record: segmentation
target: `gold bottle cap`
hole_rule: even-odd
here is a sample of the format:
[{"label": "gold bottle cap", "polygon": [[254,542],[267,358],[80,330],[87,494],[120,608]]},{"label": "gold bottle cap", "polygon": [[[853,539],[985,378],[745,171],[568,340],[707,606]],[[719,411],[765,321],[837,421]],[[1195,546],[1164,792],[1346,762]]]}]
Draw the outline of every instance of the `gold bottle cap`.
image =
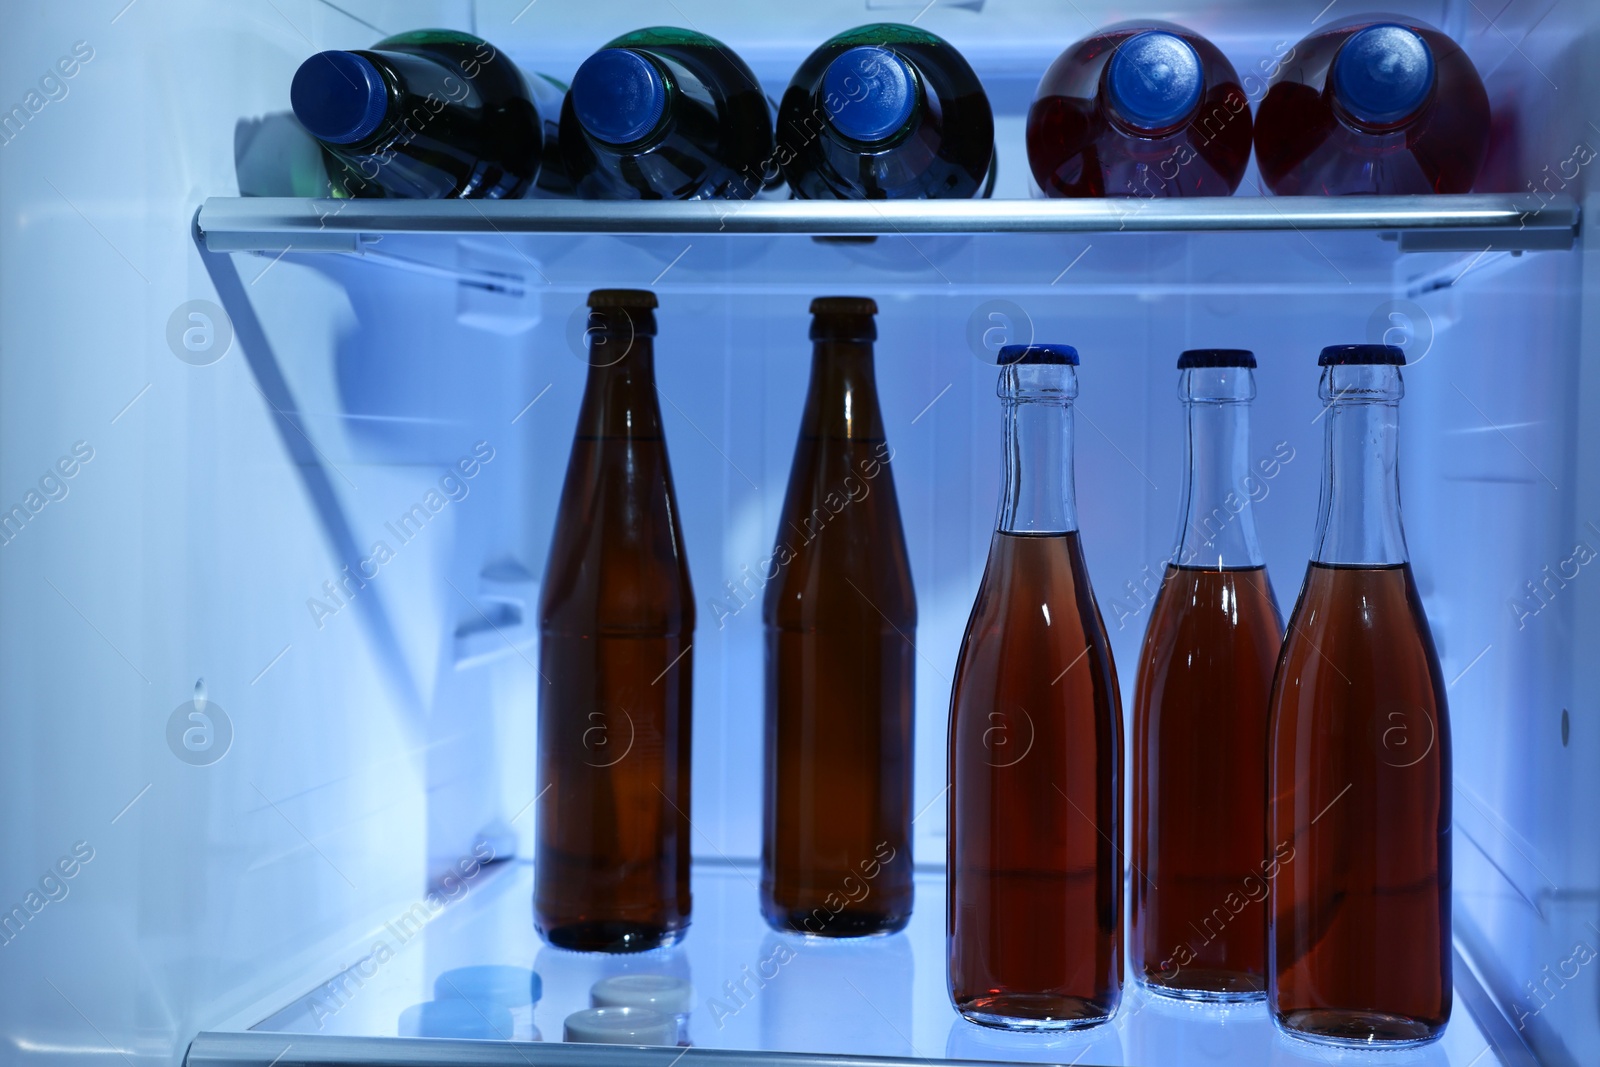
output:
[{"label": "gold bottle cap", "polygon": [[587,303],[591,309],[611,309],[644,310],[654,309],[659,306],[656,296],[652,291],[636,289],[598,289],[590,292]]},{"label": "gold bottle cap", "polygon": [[812,315],[875,315],[879,311],[873,298],[860,297],[830,296],[815,298],[809,307]]}]

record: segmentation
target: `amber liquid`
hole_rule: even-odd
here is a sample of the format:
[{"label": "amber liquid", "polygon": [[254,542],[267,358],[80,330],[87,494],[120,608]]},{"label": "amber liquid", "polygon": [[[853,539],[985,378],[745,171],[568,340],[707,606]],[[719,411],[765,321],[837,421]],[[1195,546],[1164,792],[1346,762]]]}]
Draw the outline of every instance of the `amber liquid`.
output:
[{"label": "amber liquid", "polygon": [[1268,842],[1289,846],[1269,895],[1270,1007],[1281,1027],[1311,1037],[1350,1043],[1428,1041],[1441,1034],[1451,1011],[1450,735],[1439,665],[1409,565],[1341,566],[1312,563],[1286,639],[1272,694]]},{"label": "amber liquid", "polygon": [[591,367],[563,492],[541,597],[538,841],[535,871],[535,924],[548,942],[564,948],[601,951],[638,951],[672,944],[685,934],[690,916],[690,787],[693,600],[653,379],[651,341],[636,336],[627,355],[610,367]]},{"label": "amber liquid", "polygon": [[1132,903],[1130,950],[1134,974],[1157,992],[1216,999],[1258,998],[1266,989],[1265,911],[1268,865],[1264,848],[1268,706],[1273,673],[1282,643],[1282,620],[1264,567],[1214,569],[1169,565],[1146,631],[1136,684],[1134,719]]},{"label": "amber liquid", "polygon": [[871,343],[834,341],[818,344],[810,390],[772,562],[782,572],[767,587],[765,609],[767,652],[765,818],[761,896],[764,917],[776,929],[830,936],[887,934],[903,928],[910,918],[913,896],[911,842],[916,603],[901,520],[874,383]]},{"label": "amber liquid", "polygon": [[1076,534],[1019,534],[995,533],[985,574],[960,651],[952,698],[950,748],[949,969],[952,1000],[971,1021],[1010,1028],[1063,1028],[1096,1024],[1116,1012],[1122,983],[1121,869],[1122,737],[1120,698],[1110,648]]}]

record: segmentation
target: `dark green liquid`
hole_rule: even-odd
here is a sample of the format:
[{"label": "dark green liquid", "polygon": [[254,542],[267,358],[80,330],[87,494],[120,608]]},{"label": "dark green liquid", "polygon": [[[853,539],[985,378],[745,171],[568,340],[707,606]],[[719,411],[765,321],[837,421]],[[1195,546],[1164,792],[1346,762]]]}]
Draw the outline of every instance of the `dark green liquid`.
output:
[{"label": "dark green liquid", "polygon": [[555,194],[568,185],[555,150],[555,104],[560,90],[542,79],[531,86],[512,62],[489,43],[467,34],[433,30],[404,34],[381,41],[373,49],[356,52],[377,66],[390,88],[390,104],[384,123],[372,138],[350,145],[325,145],[334,197],[503,198],[524,196],[537,181],[541,189]]},{"label": "dark green liquid", "polygon": [[[783,97],[778,118],[778,160],[796,197],[818,199],[967,198],[991,194],[995,175],[994,125],[990,103],[976,75],[957,51],[939,37],[903,24],[874,24],[842,34],[825,43],[802,64]],[[829,99],[822,90],[823,76],[833,60],[845,51],[860,46],[888,47],[917,70],[920,102],[905,127],[884,141],[869,145],[846,137],[835,129],[828,118],[851,103],[848,99]]]},{"label": "dark green liquid", "polygon": [[559,144],[578,196],[590,199],[747,199],[777,180],[771,105],[748,66],[725,46],[706,35],[668,28],[653,28],[630,33],[607,44],[606,48],[627,48],[646,54],[667,73],[669,103],[657,128],[636,144],[614,146],[590,135],[579,122],[569,99],[562,107]]}]

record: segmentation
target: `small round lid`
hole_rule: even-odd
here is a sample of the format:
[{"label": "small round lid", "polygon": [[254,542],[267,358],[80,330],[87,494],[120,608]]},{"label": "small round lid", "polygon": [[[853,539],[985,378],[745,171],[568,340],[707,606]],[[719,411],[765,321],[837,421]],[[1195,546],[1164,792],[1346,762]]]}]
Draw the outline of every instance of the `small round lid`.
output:
[{"label": "small round lid", "polygon": [[295,115],[305,129],[320,140],[337,144],[349,144],[365,140],[378,130],[387,111],[388,91],[379,71],[368,59],[350,51],[323,51],[301,63],[292,81],[289,98]]},{"label": "small round lid", "polygon": [[654,1009],[642,1007],[602,1007],[581,1010],[567,1016],[564,1026],[564,1040],[569,1042],[628,1045],[675,1045],[677,1041],[677,1024],[675,1020]]},{"label": "small round lid", "polygon": [[1399,346],[1367,343],[1328,346],[1322,349],[1318,362],[1319,366],[1375,365],[1404,366],[1406,361],[1403,349]]},{"label": "small round lid", "polygon": [[693,987],[689,981],[669,975],[653,974],[624,974],[603,979],[595,983],[591,990],[591,1003],[596,1007],[635,1007],[650,1008],[668,1015],[687,1014],[692,1009]]},{"label": "small round lid", "polygon": [[666,78],[660,68],[644,54],[627,48],[607,48],[595,53],[582,63],[574,75],[570,91],[575,115],[586,130],[597,139],[613,145],[625,145],[641,140],[654,130],[665,110],[667,102]]},{"label": "small round lid", "polygon": [[815,298],[810,305],[810,313],[814,315],[875,315],[879,311],[873,298],[834,296]]},{"label": "small round lid", "polygon": [[1335,97],[1344,110],[1359,122],[1375,125],[1391,125],[1407,119],[1425,103],[1433,89],[1435,78],[1434,58],[1426,41],[1411,28],[1391,23],[1381,23],[1359,30],[1344,42],[1333,62],[1332,83]]},{"label": "small round lid", "polygon": [[404,1010],[400,1016],[397,1029],[400,1037],[455,1038],[491,1040],[510,1040],[514,1034],[514,1022],[506,1006],[482,1004],[463,999],[442,999],[414,1005]]},{"label": "small round lid", "polygon": [[862,46],[849,49],[835,57],[824,72],[821,85],[825,98],[836,98],[845,102],[838,110],[830,114],[830,122],[841,134],[853,140],[870,143],[885,140],[901,129],[911,117],[917,104],[917,89],[915,76],[908,64],[891,50],[880,46]]},{"label": "small round lid", "polygon": [[593,309],[609,309],[618,308],[632,310],[649,310],[659,307],[656,296],[652,291],[636,289],[598,289],[590,292],[588,299],[588,306]]},{"label": "small round lid", "polygon": [[1258,365],[1252,351],[1240,349],[1193,349],[1184,351],[1178,358],[1177,369],[1182,370],[1200,368],[1222,368],[1233,367],[1254,368]]},{"label": "small round lid", "polygon": [[434,996],[436,1000],[459,999],[478,1004],[494,1004],[508,1006],[517,1006],[538,1002],[542,995],[542,981],[537,973],[525,968],[505,965],[479,965],[452,969],[441,973],[434,984]]},{"label": "small round lid", "polygon": [[1139,129],[1158,130],[1174,126],[1191,114],[1200,102],[1204,89],[1204,78],[1200,58],[1192,45],[1177,34],[1152,29],[1127,38],[1116,49],[1107,66],[1107,91],[1112,105],[1120,118]]},{"label": "small round lid", "polygon": [[1079,362],[1079,354],[1073,346],[1062,344],[1018,344],[1004,346],[999,350],[997,363],[1001,366],[1016,365],[1034,365],[1049,364],[1078,366]]}]

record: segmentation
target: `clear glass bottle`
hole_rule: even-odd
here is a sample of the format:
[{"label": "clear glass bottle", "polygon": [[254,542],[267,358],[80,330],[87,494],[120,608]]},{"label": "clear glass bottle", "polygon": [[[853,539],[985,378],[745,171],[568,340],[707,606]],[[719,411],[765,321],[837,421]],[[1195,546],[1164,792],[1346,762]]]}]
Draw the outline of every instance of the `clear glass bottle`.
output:
[{"label": "clear glass bottle", "polygon": [[959,652],[950,713],[949,872],[948,950],[950,995],[957,1010],[972,1023],[1021,1030],[1076,1029],[1104,1022],[1115,1014],[1122,991],[1122,726],[1120,697],[1109,642],[1090,584],[1078,533],[1073,476],[1073,401],[1077,394],[1077,351],[1066,345],[1015,345],[1001,349],[999,394],[1005,411],[1005,476],[1002,502],[985,572]]},{"label": "clear glass bottle", "polygon": [[765,918],[775,929],[832,937],[888,934],[906,926],[914,902],[911,846],[916,600],[874,372],[875,303],[867,298],[827,297],[813,301],[811,381],[771,564],[781,572],[767,585],[763,609],[767,643],[764,826],[760,901]]},{"label": "clear glass bottle", "polygon": [[1255,396],[1254,355],[1246,350],[1208,349],[1184,351],[1177,362],[1186,417],[1186,475],[1175,547],[1150,615],[1136,678],[1134,708],[1132,903],[1130,949],[1132,973],[1152,992],[1186,998],[1221,1001],[1259,999],[1265,992],[1264,864],[1267,708],[1283,627],[1257,535],[1252,504],[1262,482],[1250,464],[1249,410]]},{"label": "clear glass bottle", "polygon": [[694,602],[655,386],[653,345],[656,297],[646,290],[597,290],[589,297],[590,366],[543,582],[539,607],[541,688],[538,715],[538,837],[534,872],[536,928],[547,941],[564,949],[616,952],[642,951],[674,944],[685,935],[690,917],[690,769]]},{"label": "clear glass bottle", "polygon": [[1268,844],[1276,873],[1269,881],[1268,1005],[1278,1027],[1301,1038],[1361,1047],[1417,1045],[1438,1039],[1450,1016],[1452,997],[1451,888],[1451,752],[1445,686],[1409,562],[1400,516],[1397,421],[1403,351],[1391,345],[1330,346],[1321,352],[1326,450],[1315,549],[1285,640],[1270,703]]}]

